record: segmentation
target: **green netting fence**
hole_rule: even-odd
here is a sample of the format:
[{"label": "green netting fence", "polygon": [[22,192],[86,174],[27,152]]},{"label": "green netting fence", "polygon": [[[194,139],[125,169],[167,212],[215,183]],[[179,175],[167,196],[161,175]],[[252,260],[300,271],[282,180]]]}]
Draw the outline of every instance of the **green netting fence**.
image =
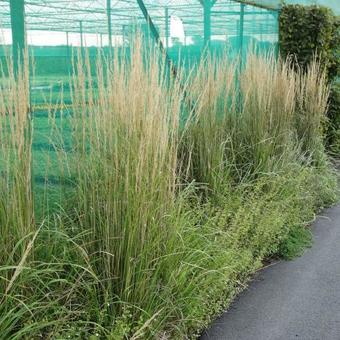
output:
[{"label": "green netting fence", "polygon": [[[51,144],[47,110],[45,104],[47,100],[58,101],[61,88],[64,88],[64,101],[69,100],[67,90],[69,76],[72,71],[72,65],[79,50],[90,57],[91,63],[95,63],[98,53],[111,55],[131,46],[136,32],[140,32],[157,42],[157,47],[163,49],[174,64],[194,65],[207,50],[215,54],[227,50],[230,58],[238,58],[240,63],[245,62],[248,50],[256,48],[260,52],[276,51],[278,42],[278,17],[282,2],[278,0],[247,0],[242,1],[230,0],[118,0],[0,0],[0,62],[4,65],[8,57],[14,56],[14,65],[26,45],[31,59],[31,106],[35,129],[33,145],[34,157],[34,176],[39,184],[53,187],[58,184],[57,173],[45,177],[47,163],[52,170],[57,161],[53,145]],[[287,3],[311,4],[316,2],[311,0],[289,1]],[[64,129],[67,141],[68,128]]]},{"label": "green netting fence", "polygon": [[327,5],[337,12],[340,10],[336,0],[267,0],[137,0],[20,0],[0,0],[0,56],[2,60],[6,54],[18,55],[17,48],[27,43],[30,55],[34,56],[36,80],[42,81],[42,86],[47,82],[58,82],[70,73],[70,61],[76,47],[86,50],[93,59],[100,48],[107,52],[111,47],[121,48],[130,45],[137,26],[143,31],[147,31],[165,47],[170,58],[177,64],[179,60],[191,64],[200,59],[203,50],[209,49],[215,51],[223,49],[227,46],[232,56],[242,56],[243,61],[250,46],[255,46],[260,50],[266,51],[275,48],[278,38],[278,14],[283,3],[313,4]]}]

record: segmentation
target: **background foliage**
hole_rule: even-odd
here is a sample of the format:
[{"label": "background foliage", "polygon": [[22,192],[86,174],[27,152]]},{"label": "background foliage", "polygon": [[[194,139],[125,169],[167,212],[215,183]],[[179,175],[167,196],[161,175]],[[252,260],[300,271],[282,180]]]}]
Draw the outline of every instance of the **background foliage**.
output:
[{"label": "background foliage", "polygon": [[283,7],[280,16],[280,50],[283,58],[291,57],[296,68],[302,68],[304,71],[317,55],[320,63],[325,69],[331,89],[330,93],[328,115],[329,123],[326,130],[326,142],[329,148],[338,155],[340,148],[340,88],[339,84],[340,64],[340,18],[336,16],[330,9],[324,7],[312,6],[289,5]]},{"label": "background foliage", "polygon": [[312,6],[289,5],[283,7],[280,16],[280,49],[283,57],[293,56],[294,60],[300,68],[306,69],[317,53],[321,63],[325,66],[330,81],[334,80],[337,76],[340,70],[340,61],[339,57],[340,45],[340,20],[333,13],[330,9],[324,7]]}]

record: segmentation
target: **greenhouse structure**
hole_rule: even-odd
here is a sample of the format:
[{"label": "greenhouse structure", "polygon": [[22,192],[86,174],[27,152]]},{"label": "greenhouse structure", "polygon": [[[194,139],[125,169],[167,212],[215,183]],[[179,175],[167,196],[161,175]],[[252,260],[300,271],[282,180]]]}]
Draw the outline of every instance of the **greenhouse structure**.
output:
[{"label": "greenhouse structure", "polygon": [[[273,48],[278,40],[278,15],[284,1],[278,0],[163,0],[156,1],[142,0],[86,0],[82,1],[46,0],[0,0],[0,56],[6,55],[6,46],[13,45],[14,64],[18,59],[18,51],[28,45],[37,62],[36,74],[51,73],[68,74],[66,65],[74,47],[87,48],[93,53],[96,48],[108,49],[114,46],[126,46],[137,26],[149,31],[153,39],[160,43],[160,47],[168,50],[168,55],[174,59],[178,58],[180,52],[183,59],[198,59],[203,49],[208,47],[215,50],[226,46],[236,55],[244,56],[249,47],[255,45],[265,50]],[[324,4],[336,8],[335,1],[329,0],[289,0],[284,3],[311,4]],[[54,68],[48,68],[52,63]]]},{"label": "greenhouse structure", "polygon": [[117,1],[109,0],[65,1],[23,1],[0,1],[0,45],[8,45],[13,41],[14,60],[16,61],[18,54],[17,50],[25,46],[26,42],[33,52],[37,61],[46,58],[42,65],[48,64],[52,57],[56,58],[59,68],[54,64],[54,72],[67,73],[63,65],[70,56],[72,47],[88,48],[92,50],[99,47],[106,48],[128,44],[135,27],[139,26],[148,30],[156,41],[169,50],[169,54],[176,58],[180,47],[183,55],[190,55],[190,59],[198,57],[203,49],[208,45],[218,47],[224,46],[227,40],[237,53],[247,49],[248,44],[256,41],[268,46],[276,42],[278,33],[277,15],[279,8],[278,4],[270,4],[265,1],[245,2],[231,0],[221,1],[184,1],[180,0],[166,1]]}]

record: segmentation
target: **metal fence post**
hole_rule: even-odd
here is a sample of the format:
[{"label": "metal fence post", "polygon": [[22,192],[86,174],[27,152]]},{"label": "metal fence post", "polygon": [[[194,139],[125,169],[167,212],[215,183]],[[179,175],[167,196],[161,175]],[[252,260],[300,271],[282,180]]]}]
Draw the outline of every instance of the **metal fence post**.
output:
[{"label": "metal fence post", "polygon": [[13,62],[14,74],[18,74],[19,64],[23,65],[24,61],[24,52],[26,40],[25,33],[25,7],[24,0],[10,0],[11,29],[12,33],[12,44]]},{"label": "metal fence post", "polygon": [[242,68],[243,64],[243,52],[244,46],[243,48],[244,42],[244,21],[245,5],[246,4],[242,3],[240,5],[240,15],[239,28],[239,32],[240,50],[240,68]]},{"label": "metal fence post", "polygon": [[111,0],[107,0],[107,4],[106,8],[107,12],[107,16],[108,32],[109,47],[111,50],[112,46],[112,30],[111,13]]},{"label": "metal fence post", "polygon": [[210,46],[211,38],[211,15],[212,1],[210,0],[204,0],[203,6],[204,14],[204,47],[206,48]]},{"label": "metal fence post", "polygon": [[168,48],[169,46],[169,34],[170,36],[169,31],[169,8],[167,7],[165,7],[165,47]]}]

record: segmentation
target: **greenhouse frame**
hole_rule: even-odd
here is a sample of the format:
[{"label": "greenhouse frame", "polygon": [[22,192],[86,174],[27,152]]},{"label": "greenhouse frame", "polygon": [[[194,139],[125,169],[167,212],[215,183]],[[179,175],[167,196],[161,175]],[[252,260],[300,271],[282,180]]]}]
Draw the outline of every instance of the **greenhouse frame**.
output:
[{"label": "greenhouse frame", "polygon": [[[238,37],[240,49],[242,49],[244,36],[258,36],[258,39],[265,39],[275,41],[277,37],[277,13],[281,4],[271,4],[265,1],[240,1],[228,0],[224,1],[210,0],[199,0],[146,1],[140,0],[134,1],[124,0],[120,1],[106,0],[69,1],[33,0],[27,1],[0,1],[0,27],[11,31],[13,39],[14,55],[17,60],[17,48],[24,48],[26,40],[30,46],[30,37],[42,31],[57,32],[64,37],[64,42],[59,44],[68,47],[72,44],[72,38],[78,40],[76,44],[81,47],[88,46],[87,39],[90,35],[96,35],[96,47],[111,46],[124,42],[125,38],[130,27],[137,23],[141,25],[147,22],[153,36],[166,47],[171,46],[171,18],[178,18],[182,25],[184,32],[184,45],[199,41],[204,48],[214,39],[224,40],[227,36]],[[49,39],[53,40],[53,33]],[[27,29],[27,41],[25,36]]]},{"label": "greenhouse frame", "polygon": [[[237,42],[237,49],[242,52],[244,48],[246,36],[253,41],[264,41],[275,43],[278,39],[278,14],[283,3],[314,4],[320,3],[312,0],[290,0],[286,1],[278,0],[161,0],[157,1],[143,0],[132,1],[128,0],[87,0],[83,1],[47,0],[0,0],[0,46],[13,44],[14,61],[18,60],[18,48],[23,49],[26,44],[40,46],[62,45],[66,47],[64,53],[69,54],[69,46],[93,46],[100,47],[122,45],[127,39],[134,25],[147,25],[155,39],[167,48],[172,47],[172,39],[183,45],[196,45],[201,49],[211,44],[211,40],[224,41],[231,39]],[[174,37],[174,30],[181,31],[178,38]],[[328,2],[332,5],[332,0],[322,0]],[[173,18],[177,23],[173,24]]]}]

